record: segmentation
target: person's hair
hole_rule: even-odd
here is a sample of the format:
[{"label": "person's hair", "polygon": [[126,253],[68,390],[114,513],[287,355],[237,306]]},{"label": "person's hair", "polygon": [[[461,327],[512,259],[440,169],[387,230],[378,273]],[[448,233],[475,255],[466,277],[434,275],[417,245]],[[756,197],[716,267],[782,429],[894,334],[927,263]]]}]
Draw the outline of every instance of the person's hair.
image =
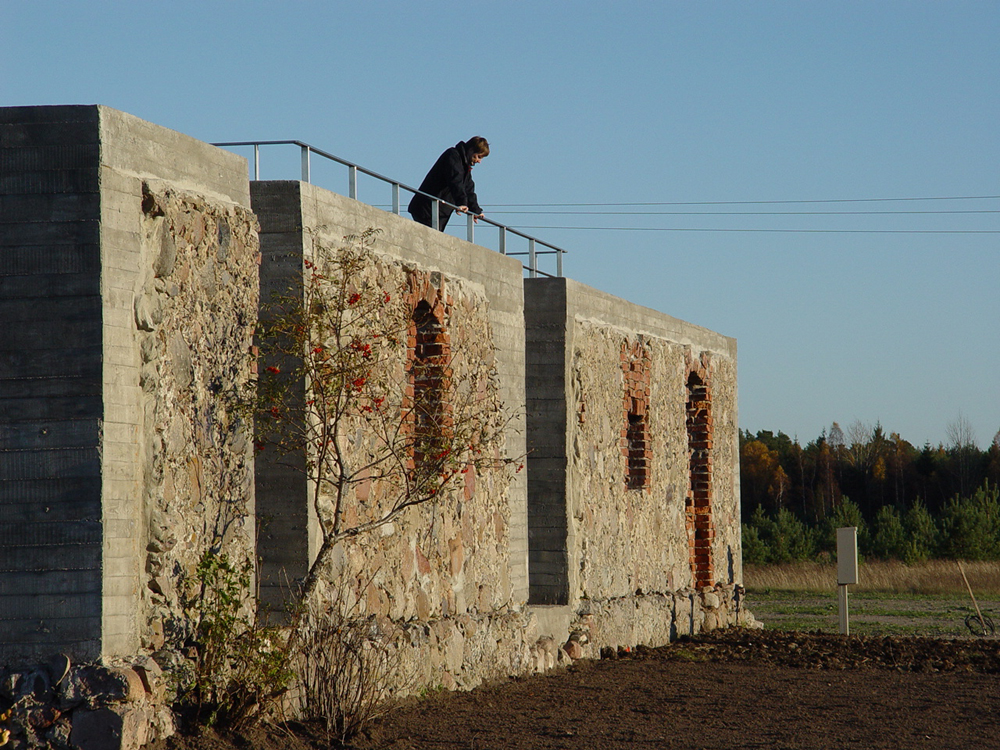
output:
[{"label": "person's hair", "polygon": [[476,136],[469,139],[467,143],[467,148],[470,154],[477,154],[484,157],[489,155],[490,151],[489,145],[486,139],[480,136]]}]

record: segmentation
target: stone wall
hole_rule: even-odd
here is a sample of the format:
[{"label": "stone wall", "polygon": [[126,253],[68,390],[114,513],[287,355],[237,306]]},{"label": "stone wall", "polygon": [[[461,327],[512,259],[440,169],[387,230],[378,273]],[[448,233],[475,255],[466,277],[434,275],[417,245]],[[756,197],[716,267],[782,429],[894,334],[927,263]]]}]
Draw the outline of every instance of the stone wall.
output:
[{"label": "stone wall", "polygon": [[[164,670],[186,670],[194,624],[186,609],[199,559],[210,548],[240,562],[259,556],[262,604],[278,611],[315,561],[321,538],[304,469],[306,456],[277,461],[266,451],[254,460],[250,426],[231,397],[251,381],[259,300],[300,283],[317,246],[334,247],[369,228],[380,229],[366,277],[409,310],[422,305],[434,315],[433,343],[462,353],[440,383],[500,399],[511,417],[499,439],[481,449],[528,465],[465,473],[452,493],[339,545],[320,586],[320,601],[362,618],[381,634],[404,678],[399,693],[427,687],[470,688],[484,681],[551,668],[558,662],[752,620],[742,607],[738,474],[735,341],[565,279],[523,279],[520,262],[303,182],[248,182],[244,159],[105,107],[0,108],[0,366],[0,664],[0,705],[18,704],[19,742],[127,736],[132,747],[170,731]],[[355,492],[357,521],[377,511],[381,489],[376,482]],[[358,429],[350,450],[363,454],[373,439]],[[407,340],[396,355],[401,373],[417,344]]]},{"label": "stone wall", "polygon": [[232,402],[246,388],[252,367],[252,335],[258,298],[256,278],[259,255],[255,216],[242,206],[213,203],[205,198],[144,184],[141,250],[145,274],[134,297],[136,337],[141,360],[142,420],[139,434],[146,536],[140,631],[143,648],[167,655],[181,650],[193,633],[183,605],[196,579],[196,568],[206,549],[222,550],[235,562],[252,559],[254,543],[253,468],[252,422]]},{"label": "stone wall", "polygon": [[[248,372],[247,348],[256,306],[256,240],[243,159],[105,107],[0,108],[0,248],[0,306],[5,323],[0,334],[0,506],[5,510],[0,527],[0,621],[3,625],[0,654],[7,659],[65,650],[75,659],[134,653],[150,627],[143,601],[150,601],[146,535],[149,525],[175,525],[170,496],[193,494],[195,508],[207,497],[237,498],[228,483],[240,485],[246,503],[249,466],[240,445],[231,457],[218,441],[230,425],[221,418],[220,386],[241,380]],[[239,479],[219,479],[212,462],[237,463]],[[160,587],[177,572],[153,561]],[[187,466],[188,479],[180,479],[171,462]]]},{"label": "stone wall", "polygon": [[[524,473],[499,468],[482,474],[466,473],[456,491],[436,502],[413,508],[393,523],[339,544],[334,567],[325,572],[320,600],[334,603],[356,616],[376,618],[382,632],[394,643],[405,673],[414,676],[413,690],[425,686],[472,686],[490,678],[521,673],[534,667],[536,634],[531,617],[522,609],[528,593]],[[288,289],[315,259],[316,247],[343,247],[346,235],[358,235],[370,228],[380,229],[373,246],[375,267],[366,270],[366,277],[392,300],[413,309],[421,302],[440,316],[453,354],[451,380],[458,389],[489,390],[508,407],[510,420],[501,443],[488,449],[515,459],[524,455],[524,378],[521,268],[519,262],[316,187],[298,182],[261,182],[252,184],[253,204],[262,224],[262,294]],[[269,519],[257,544],[262,561],[262,588],[272,605],[279,608],[315,558],[320,538],[315,515],[310,505],[310,484],[298,473],[261,453],[257,475],[257,511]],[[365,522],[378,508],[378,485],[371,485],[347,520]],[[363,453],[370,438],[360,435],[352,449]],[[401,350],[397,355],[401,366],[407,354]]]},{"label": "stone wall", "polygon": [[[529,533],[531,541],[531,601],[545,611],[558,640],[576,631],[594,649],[625,644],[667,642],[673,634],[734,622],[740,617],[735,586],[742,580],[739,528],[735,341],[565,279],[530,279],[525,281],[528,367],[528,409]],[[701,417],[710,428],[710,440],[697,442],[690,426],[690,373],[700,373],[711,386],[711,413]],[[705,449],[707,475],[696,474],[691,457],[696,446]],[[711,504],[697,504],[694,492],[704,481]],[[727,614],[691,617],[690,612],[716,612]],[[563,605],[561,621],[551,608]]]},{"label": "stone wall", "polygon": [[[573,408],[569,425],[568,482],[573,489],[569,509],[576,535],[569,567],[576,572],[580,598],[608,598],[635,591],[668,592],[696,584],[690,558],[685,499],[690,482],[686,376],[692,356],[710,362],[714,435],[712,458],[712,513],[717,531],[710,554],[719,575],[707,584],[738,582],[740,545],[729,529],[739,521],[732,457],[736,438],[734,363],[723,353],[706,350],[692,352],[693,344],[673,342],[650,333],[634,333],[597,321],[578,317],[573,321],[574,331],[568,399]],[[640,348],[648,359],[649,401],[646,416],[648,423],[648,475],[642,487],[629,487],[627,459],[622,446],[627,415],[622,405],[626,360],[635,348]]]}]

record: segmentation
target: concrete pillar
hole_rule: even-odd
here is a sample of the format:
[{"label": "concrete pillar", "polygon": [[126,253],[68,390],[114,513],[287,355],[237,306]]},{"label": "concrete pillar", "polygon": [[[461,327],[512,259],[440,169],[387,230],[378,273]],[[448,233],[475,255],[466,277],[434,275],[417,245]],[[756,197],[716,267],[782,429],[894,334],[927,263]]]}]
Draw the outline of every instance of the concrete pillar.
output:
[{"label": "concrete pillar", "polygon": [[157,180],[208,195],[221,202],[250,205],[244,159],[114,110],[97,106],[0,108],[0,592],[0,659],[67,651],[76,660],[127,653],[138,649],[146,545],[141,434],[143,405],[135,314],[136,282],[144,271],[140,257],[143,181]]}]

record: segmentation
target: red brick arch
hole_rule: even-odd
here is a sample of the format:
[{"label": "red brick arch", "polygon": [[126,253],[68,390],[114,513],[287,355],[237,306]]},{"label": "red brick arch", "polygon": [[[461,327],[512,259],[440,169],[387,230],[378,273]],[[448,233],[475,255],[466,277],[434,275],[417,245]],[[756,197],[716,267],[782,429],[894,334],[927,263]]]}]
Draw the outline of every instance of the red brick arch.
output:
[{"label": "red brick arch", "polygon": [[715,525],[712,511],[713,427],[711,381],[711,361],[706,353],[695,359],[689,352],[687,357],[685,379],[687,395],[686,412],[689,464],[689,483],[685,506],[685,512],[689,546],[689,560],[695,585],[699,588],[714,585],[714,570],[712,551],[715,535]]},{"label": "red brick arch", "polygon": [[621,450],[626,462],[625,483],[628,490],[645,490],[649,487],[652,458],[648,418],[650,394],[650,354],[642,339],[630,345],[627,341],[622,344],[620,356],[624,379],[624,421],[621,433]]},{"label": "red brick arch", "polygon": [[409,276],[407,302],[411,313],[408,327],[406,368],[408,380],[403,406],[405,417],[405,427],[411,436],[409,462],[411,471],[419,464],[423,457],[432,453],[444,442],[452,426],[451,404],[449,398],[452,377],[450,332],[448,328],[452,299],[444,293],[444,283],[439,274],[413,271]]}]

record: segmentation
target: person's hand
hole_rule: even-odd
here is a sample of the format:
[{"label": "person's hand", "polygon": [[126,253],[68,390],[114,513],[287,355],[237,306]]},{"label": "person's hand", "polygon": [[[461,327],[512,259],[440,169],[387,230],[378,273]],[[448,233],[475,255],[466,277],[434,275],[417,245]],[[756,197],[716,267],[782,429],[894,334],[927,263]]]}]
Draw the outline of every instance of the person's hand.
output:
[{"label": "person's hand", "polygon": [[460,205],[462,206],[458,206],[457,211],[463,213],[468,213],[468,207],[464,205]]}]

